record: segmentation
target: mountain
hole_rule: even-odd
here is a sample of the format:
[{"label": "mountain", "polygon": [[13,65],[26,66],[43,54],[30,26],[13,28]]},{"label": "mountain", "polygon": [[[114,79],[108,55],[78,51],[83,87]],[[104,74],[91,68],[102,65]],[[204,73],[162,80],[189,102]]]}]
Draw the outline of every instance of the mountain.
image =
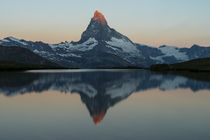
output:
[{"label": "mountain", "polygon": [[65,51],[61,53],[57,52],[53,49],[52,45],[41,42],[40,41],[38,42],[27,41],[22,39],[18,39],[13,37],[8,37],[1,40],[0,41],[0,45],[2,46],[6,46],[11,47],[9,46],[14,46],[27,49],[36,54],[50,61],[60,65],[63,66],[67,66],[73,64],[69,61],[65,61],[61,55],[65,55],[62,53],[68,53]]},{"label": "mountain", "polygon": [[152,61],[149,57],[143,55],[143,53],[138,48],[130,39],[111,28],[109,26],[104,16],[98,11],[96,11],[87,28],[83,33],[79,42],[65,42],[58,44],[48,44],[41,42],[36,42],[28,41],[11,37],[6,38],[0,41],[0,45],[5,46],[16,46],[28,49],[37,54],[51,61],[63,66],[71,68],[102,68],[125,67],[130,67],[134,66],[139,67],[145,67],[149,65]]},{"label": "mountain", "polygon": [[205,47],[197,45],[194,45],[190,48],[183,48],[172,46],[163,45],[158,48],[153,47],[144,45],[136,44],[142,52],[144,54],[148,56],[153,60],[156,62],[153,64],[171,64],[183,62],[195,59],[203,58],[207,58],[210,57],[210,47]]},{"label": "mountain", "polygon": [[209,72],[210,70],[210,58],[199,58],[201,59],[196,59],[180,63],[172,64],[166,64],[152,65],[151,68],[152,70],[163,71],[192,71],[205,72]]},{"label": "mountain", "polygon": [[0,46],[14,46],[22,48],[28,49],[34,53],[52,62],[60,65],[64,67],[73,68],[117,68],[140,67],[149,67],[155,64],[169,64],[178,63],[194,59],[210,57],[210,47],[202,47],[198,45],[194,45],[190,48],[182,48],[171,46],[163,45],[158,48],[150,46],[140,44],[132,42],[129,38],[123,35],[115,30],[109,26],[107,21],[103,14],[98,11],[96,11],[87,28],[82,34],[81,39],[77,42],[64,42],[57,44],[49,44],[41,42],[37,42],[27,41],[22,39],[18,39],[13,37],[7,37],[0,41]]},{"label": "mountain", "polygon": [[[87,50],[81,53],[81,50],[76,50],[75,52],[81,56],[84,62],[79,64],[83,64],[86,67],[111,67],[109,68],[116,67],[117,67],[139,66],[140,67],[147,66],[150,59],[144,55],[130,39],[111,28],[109,26],[104,16],[98,11],[96,11],[93,18],[92,19],[85,32],[83,32],[81,39],[77,42],[73,42],[71,43],[75,46],[82,46],[82,44],[85,44],[89,46],[85,49]],[[85,47],[81,47],[82,51]]]},{"label": "mountain", "polygon": [[18,70],[29,69],[36,69],[53,68],[60,68],[60,66],[54,63],[53,63],[46,59],[34,53],[27,49],[13,46],[8,47],[2,46],[0,46],[0,70]]}]

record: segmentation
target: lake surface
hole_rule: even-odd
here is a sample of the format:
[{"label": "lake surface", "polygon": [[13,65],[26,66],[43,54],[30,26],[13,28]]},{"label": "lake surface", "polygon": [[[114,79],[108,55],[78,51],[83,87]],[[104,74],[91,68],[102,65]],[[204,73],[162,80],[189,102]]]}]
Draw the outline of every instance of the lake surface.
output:
[{"label": "lake surface", "polygon": [[156,73],[142,70],[74,70],[70,71],[30,71],[22,73],[0,73],[0,140],[92,140],[96,139],[103,140],[175,140],[210,140],[210,84],[209,75],[204,73],[190,73],[168,74]]}]

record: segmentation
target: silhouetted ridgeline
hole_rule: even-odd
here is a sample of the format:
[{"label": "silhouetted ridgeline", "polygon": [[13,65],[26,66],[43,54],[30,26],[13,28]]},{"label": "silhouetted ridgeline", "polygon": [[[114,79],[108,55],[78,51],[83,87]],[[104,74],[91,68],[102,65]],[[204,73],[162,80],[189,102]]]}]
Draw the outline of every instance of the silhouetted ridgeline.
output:
[{"label": "silhouetted ridgeline", "polygon": [[210,72],[210,58],[203,58],[201,59],[197,59],[193,60],[180,63],[174,64],[163,64],[155,65],[151,66],[151,70],[158,71],[184,71],[201,72]]},{"label": "silhouetted ridgeline", "polygon": [[27,49],[13,46],[9,47],[0,46],[0,70],[20,70],[37,69],[46,69],[61,68],[60,66],[34,53]]}]

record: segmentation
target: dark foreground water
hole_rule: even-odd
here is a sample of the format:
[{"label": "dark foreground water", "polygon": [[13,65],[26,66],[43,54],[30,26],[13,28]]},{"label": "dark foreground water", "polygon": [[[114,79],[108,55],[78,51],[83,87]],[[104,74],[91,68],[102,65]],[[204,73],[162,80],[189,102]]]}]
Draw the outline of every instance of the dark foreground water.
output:
[{"label": "dark foreground water", "polygon": [[210,79],[208,74],[200,73],[202,74],[194,73],[164,74],[141,70],[120,70],[92,71],[85,70],[81,71],[32,71],[24,73],[0,73],[0,140],[141,140],[210,140]]}]

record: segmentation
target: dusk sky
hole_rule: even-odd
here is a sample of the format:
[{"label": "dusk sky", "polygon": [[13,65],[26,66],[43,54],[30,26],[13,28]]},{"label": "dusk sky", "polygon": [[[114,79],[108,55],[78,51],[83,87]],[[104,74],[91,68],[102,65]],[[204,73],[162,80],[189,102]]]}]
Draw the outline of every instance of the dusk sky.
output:
[{"label": "dusk sky", "polygon": [[96,9],[102,12],[105,16],[109,25],[121,33],[129,37],[132,41],[153,46],[159,46],[164,44],[183,47],[190,47],[194,44],[197,44],[206,46],[210,46],[210,0],[35,0],[0,0],[0,15],[1,19],[0,26],[0,39],[10,36],[35,41],[43,41],[47,43],[59,43],[62,41],[77,41],[81,38],[81,33],[86,29]]}]

